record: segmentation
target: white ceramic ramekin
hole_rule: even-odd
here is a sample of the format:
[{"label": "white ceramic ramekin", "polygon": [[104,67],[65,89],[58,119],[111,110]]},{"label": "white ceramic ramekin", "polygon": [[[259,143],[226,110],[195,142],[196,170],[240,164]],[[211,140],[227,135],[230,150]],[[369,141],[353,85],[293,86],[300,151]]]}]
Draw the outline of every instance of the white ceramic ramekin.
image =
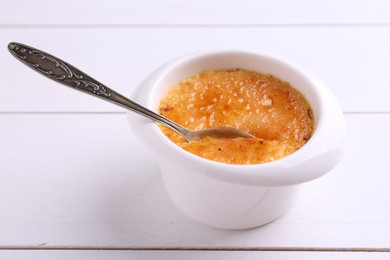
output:
[{"label": "white ceramic ramekin", "polygon": [[269,163],[253,165],[233,165],[216,162],[201,158],[185,151],[170,141],[159,129],[156,124],[132,112],[128,113],[130,127],[141,142],[158,156],[161,170],[168,194],[177,207],[188,216],[202,223],[215,227],[233,229],[249,228],[263,225],[277,218],[286,212],[293,203],[299,184],[315,179],[327,173],[336,166],[342,155],[345,128],[342,112],[329,90],[313,75],[295,64],[267,55],[237,51],[219,51],[192,54],[176,59],[161,67],[141,83],[130,98],[155,111],[164,92],[176,83],[193,74],[204,70],[241,68],[271,74],[288,82],[306,96],[313,109],[316,122],[313,136],[301,149],[286,157]]}]

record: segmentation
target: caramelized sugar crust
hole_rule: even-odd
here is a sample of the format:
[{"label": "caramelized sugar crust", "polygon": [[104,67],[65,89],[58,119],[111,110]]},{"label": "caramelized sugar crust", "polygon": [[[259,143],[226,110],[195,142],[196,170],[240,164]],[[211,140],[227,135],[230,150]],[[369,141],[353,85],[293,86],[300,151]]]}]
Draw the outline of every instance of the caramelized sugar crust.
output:
[{"label": "caramelized sugar crust", "polygon": [[250,133],[257,138],[246,138],[224,139],[207,137],[195,142],[188,142],[177,133],[163,126],[159,126],[163,133],[176,144],[191,153],[215,161],[234,164],[256,164],[268,162],[284,157],[298,150],[311,138],[314,127],[314,120],[312,110],[305,97],[287,83],[269,74],[262,74],[252,71],[236,69],[234,70],[214,70],[201,72],[186,79],[169,89],[160,102],[159,113],[164,116],[190,129],[196,130],[213,127],[226,126],[234,127]]}]

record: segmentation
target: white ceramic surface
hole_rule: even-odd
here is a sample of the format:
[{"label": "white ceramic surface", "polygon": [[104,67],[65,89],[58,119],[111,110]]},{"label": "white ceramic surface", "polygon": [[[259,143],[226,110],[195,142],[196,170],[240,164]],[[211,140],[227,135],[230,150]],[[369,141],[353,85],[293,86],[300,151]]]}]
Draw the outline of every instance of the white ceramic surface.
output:
[{"label": "white ceramic surface", "polygon": [[284,60],[266,55],[239,51],[219,51],[191,54],[174,60],[160,68],[142,82],[130,98],[155,111],[163,93],[174,84],[191,75],[204,70],[238,68],[253,70],[263,73],[270,73],[288,82],[306,96],[312,107],[316,121],[315,131],[308,143],[296,152],[282,159],[269,163],[254,165],[232,165],[215,162],[198,157],[187,152],[177,146],[161,133],[156,124],[131,112],[128,113],[131,128],[139,140],[159,157],[160,166],[167,190],[172,200],[180,210],[192,218],[202,223],[219,228],[238,229],[249,228],[263,225],[279,217],[291,207],[299,184],[315,179],[325,174],[335,167],[340,159],[342,154],[345,131],[342,113],[332,94],[314,75],[300,67]]}]

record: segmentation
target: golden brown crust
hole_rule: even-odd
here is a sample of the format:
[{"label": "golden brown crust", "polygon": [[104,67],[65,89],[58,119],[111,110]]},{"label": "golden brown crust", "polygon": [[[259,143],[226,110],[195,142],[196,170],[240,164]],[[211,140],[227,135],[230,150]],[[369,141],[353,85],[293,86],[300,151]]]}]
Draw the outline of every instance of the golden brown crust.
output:
[{"label": "golden brown crust", "polygon": [[250,133],[258,137],[254,139],[239,138],[228,139],[204,138],[200,141],[187,143],[184,138],[171,130],[161,126],[161,130],[175,143],[184,149],[192,153],[205,158],[221,162],[237,164],[254,164],[272,161],[288,155],[302,147],[310,138],[313,132],[314,120],[310,106],[304,96],[285,82],[271,75],[239,69],[234,70],[220,70],[206,71],[189,77],[171,88],[161,100],[159,110],[160,114],[190,129],[196,130],[213,127],[226,126],[234,127]]}]

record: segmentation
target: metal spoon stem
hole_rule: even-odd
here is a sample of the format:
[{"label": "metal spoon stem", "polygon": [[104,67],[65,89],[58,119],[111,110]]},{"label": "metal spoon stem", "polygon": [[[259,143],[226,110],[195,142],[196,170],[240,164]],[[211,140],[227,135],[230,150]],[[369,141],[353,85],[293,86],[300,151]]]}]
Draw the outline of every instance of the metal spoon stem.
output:
[{"label": "metal spoon stem", "polygon": [[137,113],[162,124],[177,132],[189,141],[198,140],[205,136],[211,135],[217,137],[235,137],[239,136],[248,137],[254,137],[249,134],[233,128],[216,128],[219,130],[212,133],[213,129],[207,129],[196,131],[192,131],[183,127],[172,121],[150,110],[109,88],[70,64],[52,55],[21,43],[12,42],[7,45],[9,50],[17,59],[37,72],[59,83],[110,102],[131,110]]}]

